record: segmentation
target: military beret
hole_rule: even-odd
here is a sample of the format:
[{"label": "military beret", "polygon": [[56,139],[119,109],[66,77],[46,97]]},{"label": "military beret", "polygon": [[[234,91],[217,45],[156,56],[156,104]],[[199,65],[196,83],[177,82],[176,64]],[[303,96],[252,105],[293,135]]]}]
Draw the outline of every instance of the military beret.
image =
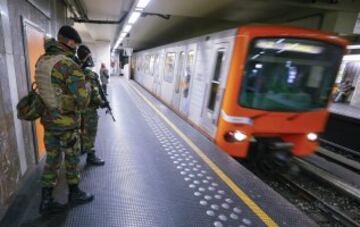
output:
[{"label": "military beret", "polygon": [[58,40],[60,36],[61,36],[65,38],[73,40],[77,43],[82,43],[82,42],[81,38],[79,34],[73,27],[66,25],[61,27],[58,33]]}]

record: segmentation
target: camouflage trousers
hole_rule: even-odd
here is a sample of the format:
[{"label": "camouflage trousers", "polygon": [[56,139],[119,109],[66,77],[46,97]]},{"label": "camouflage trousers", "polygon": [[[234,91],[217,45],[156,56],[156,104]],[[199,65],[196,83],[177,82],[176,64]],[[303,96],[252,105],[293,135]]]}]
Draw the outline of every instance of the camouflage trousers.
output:
[{"label": "camouflage trousers", "polygon": [[99,119],[96,109],[89,109],[84,113],[82,115],[81,136],[81,142],[82,150],[87,152],[88,153],[93,152],[94,150],[96,136],[97,132],[98,124],[98,117]]},{"label": "camouflage trousers", "polygon": [[80,160],[79,156],[80,148],[80,130],[71,130],[62,132],[58,132],[45,129],[44,141],[46,150],[46,161],[43,172],[42,179],[42,183],[43,187],[54,187],[57,182],[58,174],[62,160],[62,151],[65,155],[66,179],[68,184],[79,184],[80,178],[79,164]]}]

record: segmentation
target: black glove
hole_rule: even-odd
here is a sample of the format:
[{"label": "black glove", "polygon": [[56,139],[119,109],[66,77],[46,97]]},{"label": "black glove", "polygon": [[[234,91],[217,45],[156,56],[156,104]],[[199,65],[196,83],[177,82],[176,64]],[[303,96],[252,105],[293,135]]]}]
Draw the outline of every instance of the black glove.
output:
[{"label": "black glove", "polygon": [[101,106],[99,107],[103,109],[107,107],[107,103],[105,102],[102,102],[102,104],[101,102],[99,106]]}]

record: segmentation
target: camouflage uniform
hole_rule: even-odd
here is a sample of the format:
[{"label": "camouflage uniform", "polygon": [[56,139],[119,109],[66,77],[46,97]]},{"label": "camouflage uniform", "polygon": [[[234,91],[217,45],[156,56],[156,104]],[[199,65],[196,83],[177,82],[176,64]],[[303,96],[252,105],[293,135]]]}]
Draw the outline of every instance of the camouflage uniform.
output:
[{"label": "camouflage uniform", "polygon": [[98,118],[97,109],[104,103],[100,95],[99,90],[100,89],[97,82],[98,80],[98,75],[90,69],[86,68],[82,71],[84,71],[86,83],[91,87],[90,99],[90,103],[88,107],[82,114],[81,138],[83,152],[84,151],[88,153],[94,153],[94,146],[97,132],[98,122]]},{"label": "camouflage uniform", "polygon": [[[38,61],[36,66],[37,68],[41,59],[51,59],[57,56],[64,56],[54,66],[51,70],[51,84],[59,101],[61,108],[49,108],[47,104],[47,109],[41,118],[41,122],[44,126],[45,132],[44,138],[46,150],[46,162],[42,177],[42,181],[43,187],[54,187],[56,184],[58,172],[61,162],[61,152],[63,151],[65,154],[66,178],[69,185],[78,185],[80,180],[79,168],[80,136],[81,115],[80,111],[86,108],[89,103],[89,96],[85,84],[85,77],[80,67],[72,60],[74,54],[67,46],[52,39],[46,41],[45,47],[46,52]],[[40,96],[46,96],[44,90],[39,89]]]}]

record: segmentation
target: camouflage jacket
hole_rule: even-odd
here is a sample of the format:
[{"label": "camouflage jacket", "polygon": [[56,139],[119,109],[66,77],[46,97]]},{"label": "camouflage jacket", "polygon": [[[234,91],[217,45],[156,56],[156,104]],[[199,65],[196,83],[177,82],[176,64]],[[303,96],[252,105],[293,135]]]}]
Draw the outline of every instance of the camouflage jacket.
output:
[{"label": "camouflage jacket", "polygon": [[61,109],[47,108],[45,112],[41,118],[41,122],[46,130],[63,131],[80,128],[81,120],[81,111],[88,107],[90,99],[85,83],[85,76],[79,65],[73,61],[74,53],[69,48],[53,39],[45,41],[45,54],[39,58],[38,63],[42,58],[46,59],[61,55],[65,56],[55,64],[51,71],[51,84],[57,96],[60,101]]},{"label": "camouflage jacket", "polygon": [[101,89],[99,86],[99,76],[94,72],[91,69],[85,68],[83,71],[85,75],[85,79],[87,84],[91,87],[90,98],[90,103],[87,109],[88,110],[95,110],[99,108],[104,102],[100,94],[99,89]]}]

